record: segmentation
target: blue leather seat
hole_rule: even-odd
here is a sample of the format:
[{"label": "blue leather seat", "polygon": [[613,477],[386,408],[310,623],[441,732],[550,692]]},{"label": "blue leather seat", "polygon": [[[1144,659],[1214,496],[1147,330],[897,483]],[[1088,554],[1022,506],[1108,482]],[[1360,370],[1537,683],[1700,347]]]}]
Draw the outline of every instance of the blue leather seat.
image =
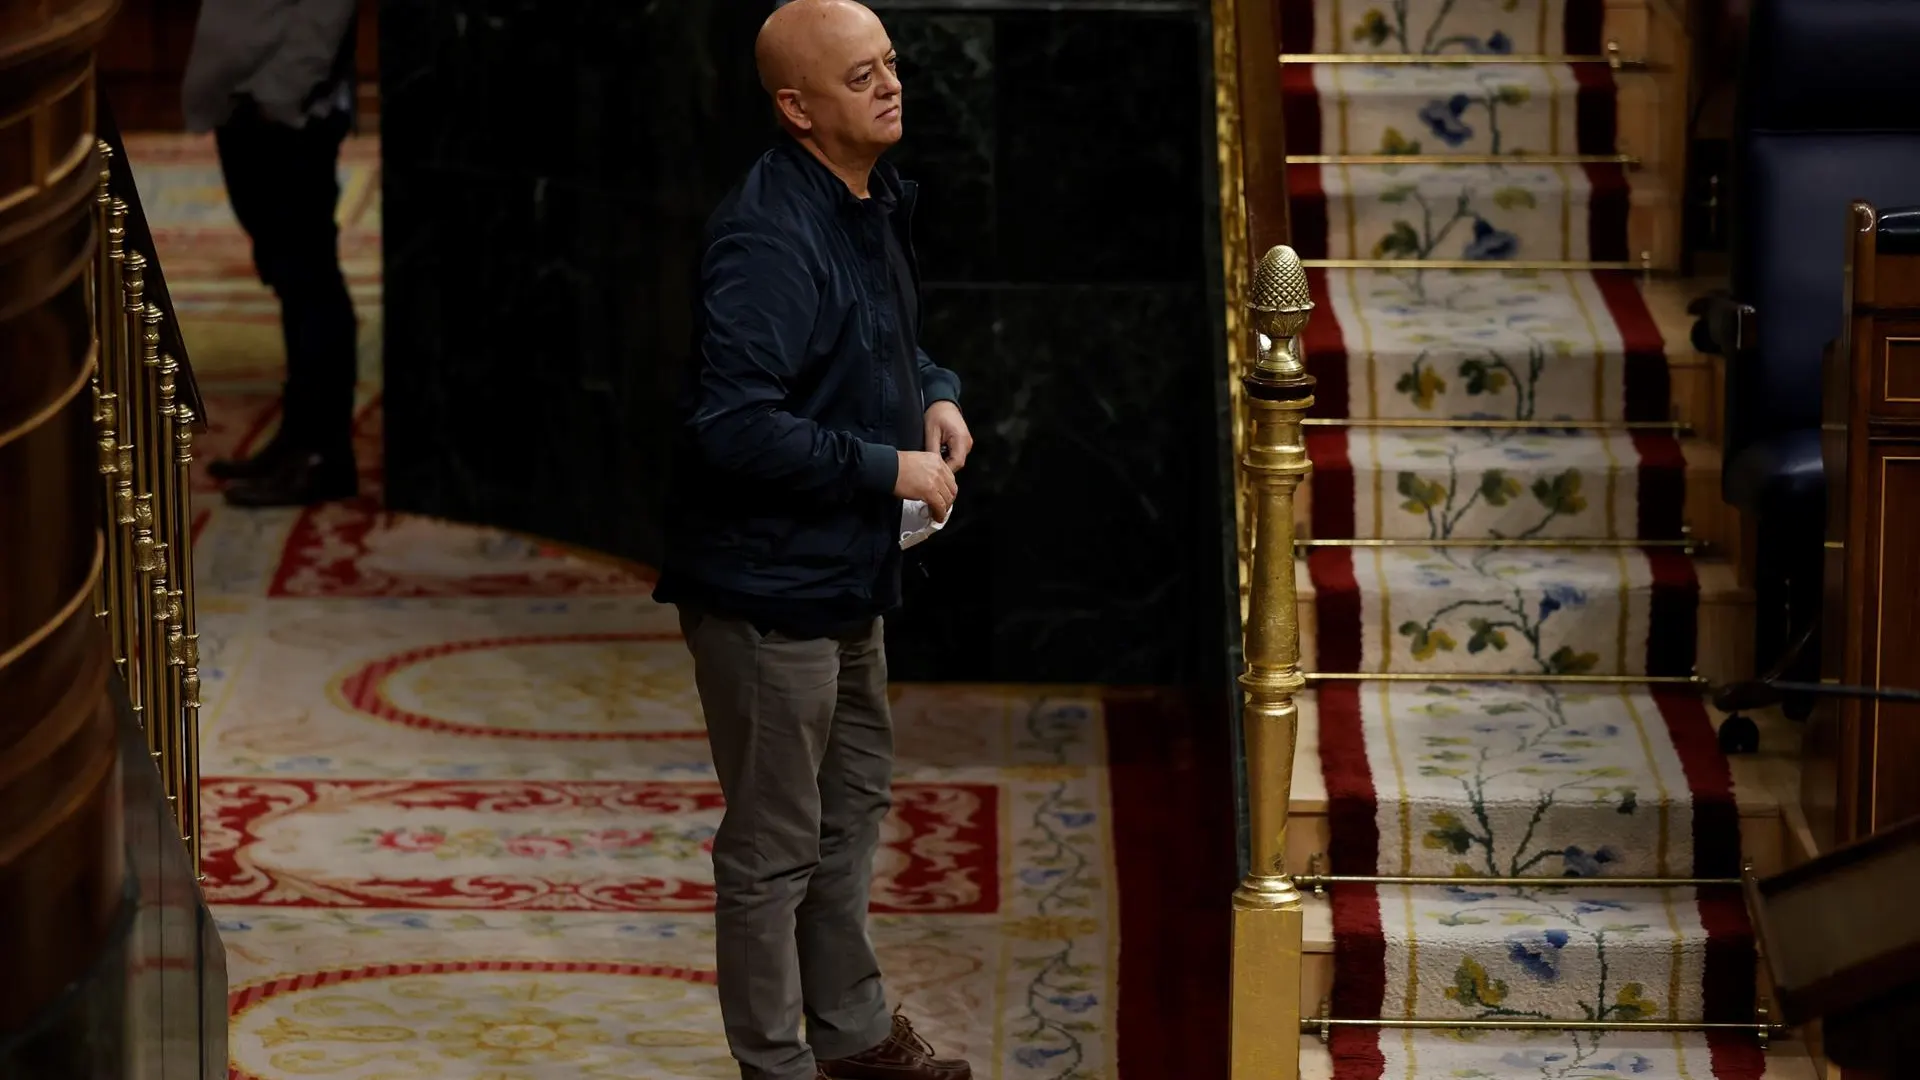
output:
[{"label": "blue leather seat", "polygon": [[[1847,206],[1857,198],[1887,207],[1920,202],[1920,0],[1755,0],[1739,83],[1733,172],[1730,179],[1732,272],[1730,293],[1696,303],[1695,346],[1728,357],[1722,491],[1726,500],[1757,520],[1757,659],[1764,669],[1817,613],[1825,494],[1819,436],[1823,350],[1840,335]],[[1818,647],[1803,651],[1804,664],[1817,664]]]}]

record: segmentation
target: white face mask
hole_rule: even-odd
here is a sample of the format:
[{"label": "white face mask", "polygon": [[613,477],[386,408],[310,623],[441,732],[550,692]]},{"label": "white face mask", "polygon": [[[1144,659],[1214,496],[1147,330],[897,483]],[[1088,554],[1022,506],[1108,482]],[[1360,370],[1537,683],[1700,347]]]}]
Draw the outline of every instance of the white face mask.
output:
[{"label": "white face mask", "polygon": [[[903,550],[909,549],[924,541],[934,533],[943,528],[946,522],[933,520],[928,505],[921,500],[910,500],[903,503],[900,542]],[[953,516],[949,510],[948,521]]]}]

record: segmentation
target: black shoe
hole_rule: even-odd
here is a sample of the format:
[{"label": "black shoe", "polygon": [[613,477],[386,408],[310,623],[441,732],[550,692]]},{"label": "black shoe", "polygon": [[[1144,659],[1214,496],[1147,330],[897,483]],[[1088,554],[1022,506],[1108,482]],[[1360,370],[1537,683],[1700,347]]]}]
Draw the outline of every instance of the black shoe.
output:
[{"label": "black shoe", "polygon": [[290,454],[290,449],[277,435],[251,457],[240,459],[217,459],[210,462],[207,469],[208,475],[217,480],[224,481],[249,480],[264,477],[274,472]]},{"label": "black shoe", "polygon": [[234,507],[255,508],[309,505],[354,497],[358,492],[357,467],[351,454],[328,455],[305,453],[283,456],[267,473],[237,481],[223,492],[227,502]]}]

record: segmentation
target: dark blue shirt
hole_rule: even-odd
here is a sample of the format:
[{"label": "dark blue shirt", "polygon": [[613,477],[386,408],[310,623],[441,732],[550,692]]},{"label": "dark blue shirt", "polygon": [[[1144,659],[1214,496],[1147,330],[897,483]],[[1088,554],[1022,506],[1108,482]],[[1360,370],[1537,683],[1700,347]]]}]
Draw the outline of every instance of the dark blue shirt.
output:
[{"label": "dark blue shirt", "polygon": [[856,631],[898,603],[900,499],[893,497],[899,449],[920,449],[923,410],[937,400],[959,401],[958,377],[934,364],[919,345],[918,274],[910,234],[917,189],[884,163],[875,169],[864,201],[797,143],[788,142],[765,154],[710,219],[701,271],[698,345],[678,405],[680,427],[670,492],[666,556],[656,598],[752,621],[763,630],[813,638]]}]

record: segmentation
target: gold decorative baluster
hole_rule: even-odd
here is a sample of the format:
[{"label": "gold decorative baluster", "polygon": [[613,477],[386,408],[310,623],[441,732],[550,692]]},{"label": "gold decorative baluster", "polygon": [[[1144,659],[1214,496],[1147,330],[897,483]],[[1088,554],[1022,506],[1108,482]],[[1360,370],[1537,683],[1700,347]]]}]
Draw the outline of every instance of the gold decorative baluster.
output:
[{"label": "gold decorative baluster", "polygon": [[177,494],[176,530],[173,540],[176,552],[177,608],[180,619],[180,739],[184,772],[183,797],[179,804],[182,816],[182,833],[198,875],[200,849],[199,676],[193,559],[191,476],[194,412],[185,402],[176,403],[174,433],[175,490]]},{"label": "gold decorative baluster", "polygon": [[[92,383],[98,471],[102,478],[104,531],[102,572],[95,581],[95,616],[103,620],[111,620],[114,584],[117,580],[117,548],[112,517],[117,440],[113,434],[115,427],[116,399],[110,384],[112,365],[108,350],[107,320],[109,311],[117,309],[117,300],[109,304],[109,251],[107,239],[111,202],[109,190],[111,146],[98,140],[95,147],[101,158],[93,209],[96,250],[87,276],[94,321]],[[116,663],[123,656],[111,621],[107,622],[110,638],[114,643]]]},{"label": "gold decorative baluster", "polygon": [[1312,404],[1313,379],[1306,374],[1299,339],[1312,309],[1304,267],[1293,249],[1278,245],[1263,254],[1253,274],[1247,306],[1256,346],[1254,363],[1242,380],[1246,408],[1244,469],[1250,495],[1250,583],[1244,627],[1243,726],[1250,815],[1250,871],[1233,896],[1231,1069],[1233,1080],[1296,1080],[1299,1074],[1303,924],[1302,898],[1285,869],[1286,832],[1298,719],[1295,697],[1306,685],[1300,670],[1293,540],[1296,487],[1311,471],[1302,434],[1302,415]]},{"label": "gold decorative baluster", "polygon": [[160,330],[164,315],[157,306],[148,303],[145,315],[146,348],[142,359],[153,389],[154,409],[149,469],[158,565],[152,587],[153,607],[149,613],[156,670],[153,682],[159,706],[149,715],[159,734],[163,785],[174,805],[177,819],[184,806],[178,799],[183,790],[178,718],[180,714],[178,684],[180,618],[176,607],[178,559],[174,451],[177,361],[159,352]]},{"label": "gold decorative baluster", "polygon": [[130,468],[131,422],[128,406],[129,339],[124,330],[124,248],[126,205],[106,192],[108,172],[103,163],[96,201],[96,215],[102,222],[102,243],[97,267],[96,318],[103,396],[101,411],[107,425],[100,434],[101,469],[108,477],[107,595],[108,619],[115,663],[137,705],[137,685],[132,624],[135,576],[132,483]]},{"label": "gold decorative baluster", "polygon": [[[115,322],[123,364],[120,372],[122,391],[118,495],[130,500],[129,526],[132,564],[124,615],[128,637],[128,689],[136,715],[147,735],[150,752],[156,750],[150,714],[155,705],[151,695],[153,656],[146,646],[146,608],[150,601],[150,578],[157,566],[147,459],[150,400],[143,367],[145,257],[137,251],[124,251],[121,261],[123,306]],[[116,209],[124,217],[124,205],[116,199]]]}]

